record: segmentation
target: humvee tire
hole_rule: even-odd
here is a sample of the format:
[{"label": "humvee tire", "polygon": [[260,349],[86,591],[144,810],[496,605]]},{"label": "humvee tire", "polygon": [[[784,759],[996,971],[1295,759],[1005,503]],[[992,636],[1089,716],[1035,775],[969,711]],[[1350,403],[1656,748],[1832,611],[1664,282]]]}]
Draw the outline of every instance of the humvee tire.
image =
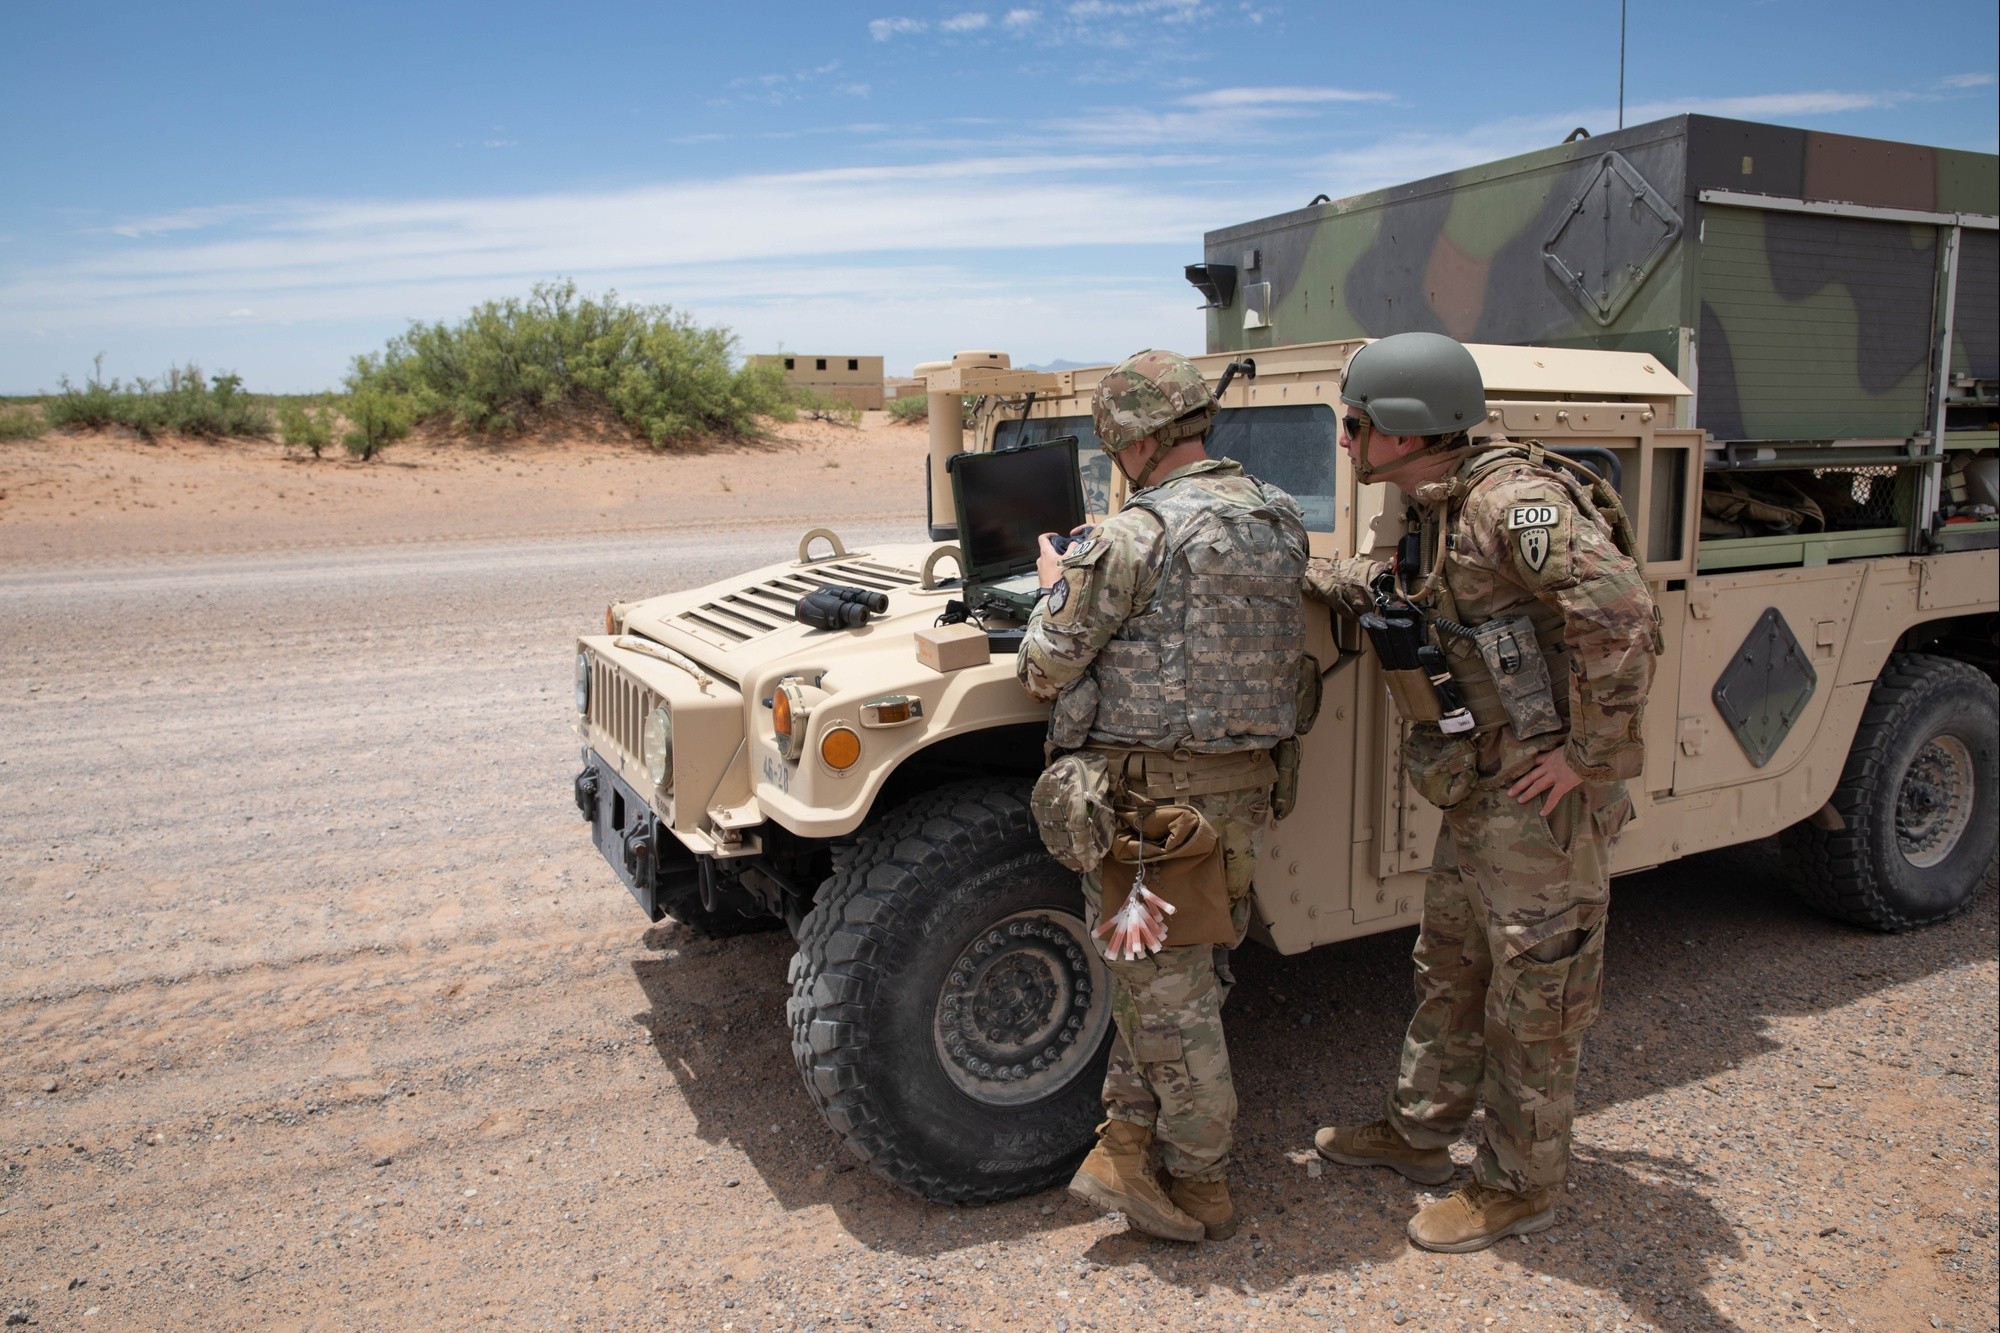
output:
[{"label": "humvee tire", "polygon": [[1852,924],[1894,933],[1940,920],[1966,907],[1977,889],[1993,875],[2000,824],[1996,803],[1996,757],[2000,690],[1989,677],[1967,664],[1937,656],[1898,653],[1889,659],[1870,696],[1831,805],[1845,827],[1829,831],[1804,822],[1784,831],[1782,841],[1795,892],[1816,908]]},{"label": "humvee tire", "polygon": [[1084,930],[1079,879],[1048,856],[1032,822],[1025,783],[982,781],[947,786],[899,806],[864,832],[853,855],[825,882],[800,931],[788,1008],[794,1055],[809,1093],[846,1146],[885,1177],[931,1200],[953,1203],[991,1202],[1035,1192],[1065,1182],[1094,1139],[1111,1030],[1107,971]]}]

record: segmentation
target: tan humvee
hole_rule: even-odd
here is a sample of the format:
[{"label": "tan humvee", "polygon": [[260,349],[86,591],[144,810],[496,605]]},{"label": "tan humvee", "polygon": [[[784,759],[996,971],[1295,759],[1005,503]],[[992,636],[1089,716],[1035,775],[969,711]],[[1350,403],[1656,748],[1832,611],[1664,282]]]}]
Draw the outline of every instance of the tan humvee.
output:
[{"label": "tan humvee", "polygon": [[[848,1147],[896,1182],[941,1201],[995,1200],[1059,1183],[1090,1141],[1109,1026],[1103,968],[1082,927],[1077,883],[1041,851],[1025,798],[1041,760],[1046,711],[1016,684],[1012,651],[979,651],[977,664],[942,672],[919,661],[916,639],[958,594],[944,529],[930,541],[849,551],[833,533],[808,533],[795,560],[720,585],[612,606],[605,633],[578,643],[579,804],[604,854],[644,908],[717,932],[786,923],[798,939],[789,1016],[807,1090]],[[1874,499],[1878,526],[1799,536],[1703,541],[1703,481],[1742,460],[1705,456],[1706,436],[1685,425],[1688,389],[1649,354],[1475,345],[1490,396],[1488,430],[1566,450],[1615,480],[1638,532],[1667,639],[1646,723],[1647,763],[1615,864],[1622,873],[1785,830],[1806,898],[1849,921],[1891,930],[1943,917],[1967,902],[1995,860],[1995,613],[2000,604],[1993,521],[1941,525],[1908,497],[1963,494],[1927,442],[1760,449],[1751,466],[1790,468]],[[1399,726],[1375,666],[1349,628],[1309,602],[1309,648],[1326,670],[1324,708],[1305,742],[1299,811],[1271,831],[1255,890],[1254,939],[1285,954],[1414,923],[1440,819],[1397,771]],[[1209,446],[1300,498],[1316,555],[1389,554],[1405,529],[1404,505],[1392,486],[1358,487],[1336,437],[1340,372],[1361,341],[1265,349],[1229,383]],[[932,398],[929,480],[933,518],[953,514],[944,460],[962,447],[960,398],[978,400],[972,449],[1078,434],[1092,509],[1115,510],[1123,487],[1094,447],[1088,397],[1103,368],[1049,374],[1011,369],[1004,354],[970,353],[920,369]],[[799,597],[829,582],[882,591],[888,610],[851,629],[814,630],[792,618]],[[1230,358],[1197,359],[1214,383]],[[1990,432],[1963,459],[1992,457]]]}]

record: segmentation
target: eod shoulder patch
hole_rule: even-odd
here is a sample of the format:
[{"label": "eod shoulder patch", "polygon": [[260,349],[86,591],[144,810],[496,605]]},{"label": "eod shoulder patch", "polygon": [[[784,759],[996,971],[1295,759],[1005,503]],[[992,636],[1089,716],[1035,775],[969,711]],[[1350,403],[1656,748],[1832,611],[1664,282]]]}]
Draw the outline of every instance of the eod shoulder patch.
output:
[{"label": "eod shoulder patch", "polygon": [[1534,574],[1542,574],[1547,568],[1552,554],[1556,551],[1558,542],[1566,540],[1567,507],[1553,502],[1530,498],[1507,505],[1504,527],[1513,535],[1521,564]]}]

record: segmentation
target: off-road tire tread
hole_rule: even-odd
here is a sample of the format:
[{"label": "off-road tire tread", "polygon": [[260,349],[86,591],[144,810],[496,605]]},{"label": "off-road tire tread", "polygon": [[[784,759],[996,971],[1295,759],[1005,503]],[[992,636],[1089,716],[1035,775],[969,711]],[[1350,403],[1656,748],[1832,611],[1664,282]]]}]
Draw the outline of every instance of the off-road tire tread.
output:
[{"label": "off-road tire tread", "polygon": [[[1936,693],[1954,683],[1967,683],[1991,694],[1994,682],[1978,669],[1954,659],[1924,654],[1892,653],[1869,696],[1847,762],[1831,801],[1847,825],[1844,829],[1828,832],[1803,821],[1783,831],[1780,841],[1792,890],[1803,900],[1831,917],[1858,926],[1895,934],[1947,919],[1966,909],[1979,894],[1975,891],[1945,911],[1922,916],[1908,915],[1884,896],[1868,861],[1869,842],[1877,836],[1896,837],[1894,829],[1875,830],[1872,795],[1888,764],[1890,746]],[[1989,866],[1984,881],[1989,888],[1995,881],[1995,869]]]},{"label": "off-road tire tread", "polygon": [[[991,1183],[968,1182],[929,1171],[897,1141],[894,1128],[877,1115],[875,1097],[860,1073],[867,1036],[863,1001],[879,962],[906,934],[916,913],[911,893],[915,876],[1034,828],[1025,784],[985,780],[950,785],[897,808],[863,838],[852,856],[826,882],[800,930],[789,978],[795,989],[787,1007],[793,1054],[807,1089],[847,1148],[885,1177],[934,1201],[962,1204],[990,1203],[1044,1190],[1067,1180],[1075,1163],[1055,1163],[1031,1177]],[[811,1032],[816,1023],[835,1039],[816,1051]]]}]

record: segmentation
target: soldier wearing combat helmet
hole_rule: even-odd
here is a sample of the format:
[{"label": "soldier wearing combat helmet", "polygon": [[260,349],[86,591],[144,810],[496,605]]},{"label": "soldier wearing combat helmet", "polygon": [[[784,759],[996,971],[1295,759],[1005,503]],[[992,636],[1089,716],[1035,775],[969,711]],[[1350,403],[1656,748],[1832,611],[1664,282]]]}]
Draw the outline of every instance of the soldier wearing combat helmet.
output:
[{"label": "soldier wearing combat helmet", "polygon": [[[1021,682],[1038,698],[1053,701],[1050,740],[1055,759],[1036,789],[1036,815],[1053,853],[1083,873],[1088,922],[1106,947],[1115,1030],[1098,1143],[1071,1183],[1072,1193],[1154,1235],[1186,1241],[1231,1236],[1237,1227],[1225,1180],[1236,1103],[1221,1022],[1218,953],[1241,942],[1249,920],[1249,889],[1276,774],[1270,751],[1294,731],[1305,628],[1298,588],[1306,566],[1307,540],[1299,508],[1289,495],[1204,452],[1216,400],[1194,365],[1178,354],[1145,350],[1121,362],[1097,384],[1092,409],[1099,440],[1133,487],[1125,507],[1060,555],[1045,535],[1037,571],[1046,594],[1030,618],[1018,660]],[[1087,819],[1109,801],[1117,834],[1085,850],[1062,840],[1067,806]],[[1147,1156],[1156,1140],[1171,1184],[1163,1190]],[[1096,797],[1066,799],[1094,783]]]},{"label": "soldier wearing combat helmet", "polygon": [[[1471,729],[1449,736],[1433,721],[1411,721],[1402,761],[1415,786],[1444,810],[1415,951],[1418,999],[1384,1118],[1360,1127],[1327,1127],[1315,1139],[1320,1154],[1343,1165],[1389,1167],[1422,1184],[1441,1184],[1453,1173],[1448,1151],[1484,1093],[1486,1124],[1469,1184],[1412,1218],[1407,1233],[1423,1248],[1459,1253],[1553,1225],[1553,1198],[1567,1171],[1581,1034],[1599,1012],[1610,844],[1632,811],[1624,784],[1642,771],[1641,718],[1659,644],[1654,609],[1614,492],[1535,445],[1466,435],[1486,419],[1484,387],[1472,354],[1441,334],[1413,333],[1387,337],[1356,352],[1343,379],[1343,442],[1362,481],[1393,479],[1413,501],[1422,561],[1401,589],[1426,612],[1473,717]],[[1377,580],[1392,576],[1375,560],[1312,560],[1306,590],[1340,610],[1372,611]]]}]

